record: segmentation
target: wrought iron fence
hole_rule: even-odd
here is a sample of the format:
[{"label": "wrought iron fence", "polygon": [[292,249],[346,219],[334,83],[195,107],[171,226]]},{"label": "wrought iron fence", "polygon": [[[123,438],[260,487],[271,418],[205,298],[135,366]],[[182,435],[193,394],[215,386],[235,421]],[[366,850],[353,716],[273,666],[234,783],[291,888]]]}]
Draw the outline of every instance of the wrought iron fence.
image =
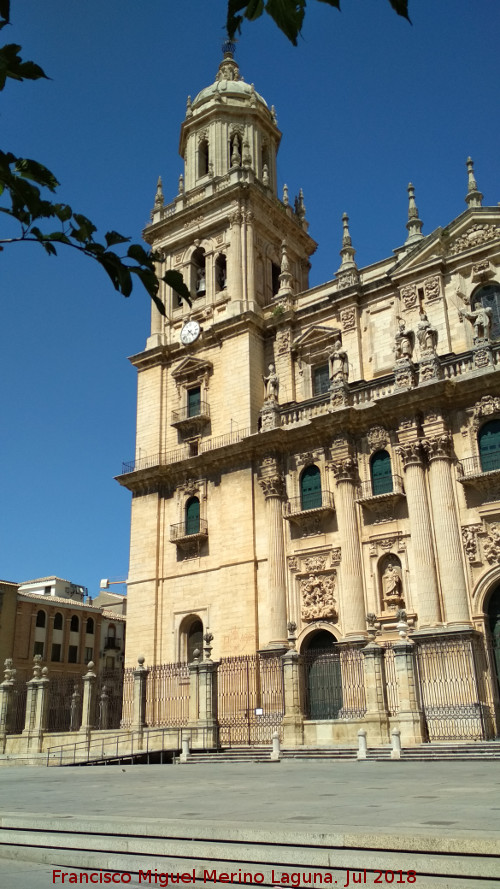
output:
[{"label": "wrought iron fence", "polygon": [[399,695],[395,662],[394,650],[390,642],[383,643],[384,653],[384,662],[385,680],[388,712],[390,716],[396,715],[399,711]]},{"label": "wrought iron fence", "polygon": [[49,677],[48,691],[47,732],[63,732],[79,729],[81,722],[82,689],[81,676],[77,674],[52,674]]},{"label": "wrought iron fence", "polygon": [[187,726],[189,714],[189,671],[187,663],[171,663],[151,667],[147,678],[146,689],[146,725],[151,726]]},{"label": "wrought iron fence", "polygon": [[282,736],[282,721],[284,713],[284,688],[282,662],[280,657],[263,657],[256,655],[222,658],[218,667],[217,682],[217,698],[219,729],[219,739],[221,746],[230,746],[270,744],[275,730]]},{"label": "wrought iron fence", "polygon": [[426,726],[429,740],[481,740],[491,738],[494,733],[494,717],[491,684],[483,640],[479,638],[452,637],[448,639],[421,641],[417,644],[417,662],[419,683]]},{"label": "wrought iron fence", "polygon": [[23,731],[25,723],[27,694],[27,687],[26,682],[29,677],[21,674],[15,677],[12,691],[12,695],[9,710],[9,717],[6,728],[7,734],[18,734]]},{"label": "wrought iron fence", "polygon": [[108,669],[103,671],[97,676],[96,685],[96,715],[95,724],[98,729],[111,729],[120,728],[122,717],[124,674],[124,670],[112,670]]},{"label": "wrought iron fence", "polygon": [[305,711],[306,717],[313,720],[362,718],[366,712],[366,699],[364,675],[363,656],[359,648],[339,646],[337,649],[312,650],[304,654],[304,663]]},{"label": "wrought iron fence", "polygon": [[134,668],[128,668],[123,671],[123,687],[122,710],[122,714],[120,726],[122,728],[127,728],[132,725],[133,713],[133,702],[134,680]]}]

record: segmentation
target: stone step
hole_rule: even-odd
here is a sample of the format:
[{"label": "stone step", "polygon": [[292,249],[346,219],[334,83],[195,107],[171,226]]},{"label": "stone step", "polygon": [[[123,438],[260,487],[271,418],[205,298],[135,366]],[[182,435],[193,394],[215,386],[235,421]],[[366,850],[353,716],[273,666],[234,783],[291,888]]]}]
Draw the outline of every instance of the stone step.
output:
[{"label": "stone step", "polygon": [[[342,887],[355,883],[372,886],[393,882],[421,889],[491,889],[500,887],[500,839],[483,836],[477,837],[414,836],[399,831],[397,835],[330,832],[322,827],[305,832],[274,824],[254,826],[232,823],[95,817],[90,820],[73,816],[45,816],[42,822],[36,815],[6,813],[0,817],[0,857],[42,862],[64,871],[70,868],[89,868],[134,874],[139,879],[139,872],[159,873],[188,874],[195,885],[209,885],[214,882],[255,883],[266,886],[293,885],[291,873],[303,875],[299,885],[332,883]],[[234,875],[233,879],[218,879],[221,873]],[[245,880],[238,876],[240,871],[250,876]],[[311,874],[320,875],[314,882]]]}]

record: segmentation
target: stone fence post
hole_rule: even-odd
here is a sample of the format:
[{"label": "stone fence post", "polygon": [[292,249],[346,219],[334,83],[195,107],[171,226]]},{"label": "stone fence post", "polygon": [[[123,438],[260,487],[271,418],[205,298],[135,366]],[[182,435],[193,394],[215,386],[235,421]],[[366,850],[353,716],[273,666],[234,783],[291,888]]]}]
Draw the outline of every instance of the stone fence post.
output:
[{"label": "stone fence post", "polygon": [[146,724],[146,700],[147,680],[150,670],[144,666],[145,658],[141,655],[138,659],[138,665],[134,670],[133,702],[132,731],[136,731],[142,734],[144,728]]},{"label": "stone fence post", "polygon": [[4,754],[6,743],[6,736],[9,729],[11,717],[14,682],[13,676],[15,672],[13,669],[13,663],[10,658],[5,660],[4,680],[0,685],[0,753]]},{"label": "stone fence post", "polygon": [[303,668],[303,658],[295,648],[292,648],[282,656],[284,691],[283,743],[285,747],[294,747],[301,746],[304,742],[304,691]]},{"label": "stone fence post", "polygon": [[190,678],[189,727],[192,731],[191,742],[191,750],[195,746],[215,749],[218,745],[217,696],[217,673],[219,662],[211,660],[212,642],[213,636],[208,629],[205,634],[204,659],[199,661],[200,652],[195,649],[193,662],[189,664]]},{"label": "stone fence post", "polygon": [[34,663],[33,670],[33,677],[27,681],[27,691],[25,717],[25,722],[23,731],[23,735],[29,737],[35,729],[37,703],[38,685],[38,681],[41,677],[41,655],[35,655],[33,659]]},{"label": "stone fence post", "polygon": [[94,664],[91,660],[87,666],[87,672],[83,677],[83,691],[82,718],[80,731],[89,734],[95,725],[96,697],[96,675],[94,671]]},{"label": "stone fence post", "polygon": [[425,737],[423,713],[421,706],[416,667],[416,644],[407,639],[393,645],[399,704],[398,720],[401,737],[401,745],[410,746],[422,743]]},{"label": "stone fence post", "polygon": [[388,743],[389,737],[389,722],[386,693],[384,661],[384,650],[372,640],[362,650],[364,668],[366,703],[367,709],[365,717],[368,738],[371,745]]}]

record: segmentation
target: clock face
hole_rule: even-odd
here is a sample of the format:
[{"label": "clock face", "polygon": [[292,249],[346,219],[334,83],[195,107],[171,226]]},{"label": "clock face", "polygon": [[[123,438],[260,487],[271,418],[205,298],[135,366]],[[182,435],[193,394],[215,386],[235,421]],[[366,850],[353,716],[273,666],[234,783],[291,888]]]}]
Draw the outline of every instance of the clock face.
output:
[{"label": "clock face", "polygon": [[191,343],[195,341],[199,336],[201,331],[200,326],[197,321],[191,320],[184,324],[181,330],[180,337],[182,344],[186,345]]}]

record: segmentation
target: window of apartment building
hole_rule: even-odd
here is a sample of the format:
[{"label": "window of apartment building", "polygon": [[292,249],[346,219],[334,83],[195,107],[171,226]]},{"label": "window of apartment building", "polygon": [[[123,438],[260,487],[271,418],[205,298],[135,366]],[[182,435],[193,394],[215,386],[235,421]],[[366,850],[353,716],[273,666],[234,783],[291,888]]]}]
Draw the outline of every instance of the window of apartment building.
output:
[{"label": "window of apartment building", "polygon": [[71,663],[77,663],[78,661],[78,646],[74,645],[69,645],[68,652],[68,662]]},{"label": "window of apartment building", "polygon": [[79,630],[79,618],[75,615],[74,614],[71,618],[70,627],[70,631],[73,632],[78,632]]},{"label": "window of apartment building", "polygon": [[91,647],[86,647],[85,650],[85,664],[87,664],[91,661],[93,660],[93,648]]},{"label": "window of apartment building", "polygon": [[320,366],[313,368],[313,376],[312,380],[313,388],[313,396],[323,394],[329,391],[329,386],[330,384],[328,363]]},{"label": "window of apartment building", "polygon": [[35,641],[34,643],[33,654],[34,656],[39,655],[43,658],[44,652],[44,642],[42,641]]},{"label": "window of apartment building", "polygon": [[90,635],[94,635],[94,621],[92,618],[88,618],[86,624],[86,633]]},{"label": "window of apartment building", "polygon": [[62,630],[63,628],[63,618],[62,614],[58,612],[58,613],[55,614],[54,619],[54,630]]},{"label": "window of apartment building", "polygon": [[38,627],[45,628],[46,624],[46,614],[43,610],[39,610],[37,613],[36,620],[36,627]]},{"label": "window of apartment building", "polygon": [[51,661],[56,662],[61,662],[61,643],[52,643],[51,657]]}]

